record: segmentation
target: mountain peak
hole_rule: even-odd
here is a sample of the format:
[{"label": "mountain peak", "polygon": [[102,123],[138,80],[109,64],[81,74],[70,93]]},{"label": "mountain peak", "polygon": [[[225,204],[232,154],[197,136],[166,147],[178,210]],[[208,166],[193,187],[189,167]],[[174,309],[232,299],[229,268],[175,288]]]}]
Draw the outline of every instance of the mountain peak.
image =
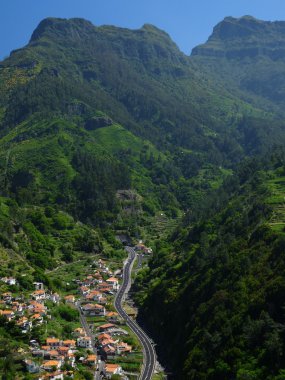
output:
[{"label": "mountain peak", "polygon": [[30,42],[34,42],[45,36],[50,36],[54,34],[58,34],[59,32],[66,35],[73,36],[77,33],[87,31],[85,32],[89,32],[95,28],[91,22],[81,18],[70,18],[72,19],[55,18],[49,17],[51,18],[46,18],[41,21],[32,34]]},{"label": "mountain peak", "polygon": [[255,57],[261,55],[266,55],[274,59],[284,56],[285,46],[285,22],[281,21],[262,21],[251,16],[247,15],[239,18],[227,17],[215,26],[212,34],[206,43],[193,49],[192,55],[201,55],[205,56],[234,58]]}]

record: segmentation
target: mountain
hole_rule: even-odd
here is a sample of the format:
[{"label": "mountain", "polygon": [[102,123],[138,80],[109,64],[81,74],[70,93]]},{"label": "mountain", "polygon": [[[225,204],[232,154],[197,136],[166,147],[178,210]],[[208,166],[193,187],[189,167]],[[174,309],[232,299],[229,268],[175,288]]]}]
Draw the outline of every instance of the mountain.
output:
[{"label": "mountain", "polygon": [[136,302],[140,307],[140,316],[156,342],[163,361],[176,379],[280,379],[284,376],[284,335],[285,321],[284,274],[285,268],[284,245],[285,241],[284,206],[284,153],[264,160],[244,163],[239,169],[237,175],[233,177],[209,200],[207,212],[202,215],[191,213],[168,241],[157,241],[154,255],[150,262],[150,267],[144,269],[138,274],[134,288]]},{"label": "mountain", "polygon": [[261,106],[278,114],[283,114],[285,87],[284,77],[285,65],[284,61],[285,55],[285,21],[268,22],[259,20],[249,16],[239,18],[227,17],[215,27],[212,34],[206,43],[194,48],[191,56],[194,61],[205,69],[209,73],[225,83],[226,87],[233,92],[237,91],[240,96],[253,104]]},{"label": "mountain", "polygon": [[[284,311],[285,301],[283,296],[284,282],[284,154],[274,147],[273,153],[264,158],[259,157],[249,161],[245,160],[234,172],[232,176],[225,179],[221,187],[191,207],[182,223],[168,240],[156,241],[153,257],[149,266],[138,274],[133,290],[140,310],[140,318],[156,341],[162,359],[174,379],[279,379],[284,378]],[[256,108],[267,110],[282,126],[284,117],[284,22],[264,22],[247,16],[239,19],[227,18],[215,27],[212,35],[206,43],[193,49],[190,59],[196,69],[218,86],[222,83],[228,93]],[[246,121],[241,129],[241,123],[236,129],[245,131],[247,147],[250,152],[265,130],[270,134],[277,132],[273,123],[256,118],[250,124]]]},{"label": "mountain", "polygon": [[[166,33],[151,25],[135,30],[106,26],[97,27],[85,20],[47,18],[40,23],[26,46],[13,52],[0,65],[0,255],[1,263],[0,276],[15,276],[22,288],[29,290],[34,281],[42,281],[54,290],[60,289],[62,282],[49,279],[50,269],[97,252],[122,258],[124,254],[122,244],[115,239],[115,235],[125,234],[134,239],[141,237],[150,241],[156,248],[149,270],[141,271],[137,278],[137,301],[141,306],[145,323],[156,328],[156,337],[159,343],[168,347],[163,354],[179,378],[207,379],[250,378],[273,378],[283,366],[282,326],[282,300],[283,177],[282,154],[268,162],[260,157],[269,156],[285,143],[283,101],[283,23],[268,23],[245,17],[240,19],[228,18],[218,25],[207,43],[195,49],[190,57],[182,53]],[[170,337],[178,351],[173,356],[173,348],[165,337]],[[270,285],[261,283],[264,277]]]},{"label": "mountain", "polygon": [[[0,66],[1,87],[0,116],[1,123],[0,130],[0,166],[2,170],[2,194],[16,197],[20,203],[47,204],[54,202],[77,218],[96,224],[113,219],[117,212],[116,191],[133,187],[140,193],[145,193],[143,207],[154,212],[163,209],[174,215],[182,209],[187,209],[196,197],[204,192],[193,190],[196,186],[209,188],[209,178],[214,183],[220,183],[226,172],[246,155],[262,152],[284,139],[283,122],[261,108],[249,104],[224,89],[224,85],[207,76],[192,63],[192,59],[184,55],[166,33],[148,24],[137,30],[130,30],[109,26],[95,27],[90,22],[80,19],[58,19],[50,18],[42,21],[33,33],[27,46],[13,52]],[[119,146],[109,142],[118,139]],[[123,142],[127,135],[129,144]],[[90,170],[97,175],[89,176]]]}]

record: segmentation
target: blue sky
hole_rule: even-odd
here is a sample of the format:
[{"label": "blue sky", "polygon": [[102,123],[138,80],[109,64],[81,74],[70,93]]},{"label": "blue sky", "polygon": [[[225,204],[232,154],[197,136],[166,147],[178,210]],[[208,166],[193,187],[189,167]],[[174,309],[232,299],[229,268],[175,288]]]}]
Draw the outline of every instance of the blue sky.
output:
[{"label": "blue sky", "polygon": [[151,23],[168,32],[172,38],[183,51],[188,54],[194,46],[205,41],[216,24],[226,16],[239,17],[243,15],[251,15],[261,19],[270,20],[285,20],[285,0],[280,0],[0,0],[0,31],[1,35],[0,58],[9,55],[11,50],[21,47],[27,43],[33,30],[42,19],[49,16],[66,18],[75,17],[82,17],[91,21],[96,25],[109,24],[131,28],[139,28],[145,23]]}]

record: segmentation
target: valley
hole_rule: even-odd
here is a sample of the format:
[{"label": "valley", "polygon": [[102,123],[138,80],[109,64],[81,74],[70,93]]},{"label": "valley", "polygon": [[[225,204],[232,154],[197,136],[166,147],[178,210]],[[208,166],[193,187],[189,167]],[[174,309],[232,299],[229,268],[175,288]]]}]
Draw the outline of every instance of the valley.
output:
[{"label": "valley", "polygon": [[[262,21],[249,16],[239,18],[227,17],[215,27],[207,42],[193,49],[190,56],[182,52],[166,32],[148,23],[136,30],[112,26],[96,26],[84,19],[46,18],[39,23],[26,46],[13,51],[0,64],[0,376],[3,380],[76,379],[123,379],[158,380],[166,377],[181,380],[283,380],[285,375],[285,281],[285,207],[285,160],[284,67],[285,22]],[[159,369],[158,360],[165,369],[165,373]]]}]

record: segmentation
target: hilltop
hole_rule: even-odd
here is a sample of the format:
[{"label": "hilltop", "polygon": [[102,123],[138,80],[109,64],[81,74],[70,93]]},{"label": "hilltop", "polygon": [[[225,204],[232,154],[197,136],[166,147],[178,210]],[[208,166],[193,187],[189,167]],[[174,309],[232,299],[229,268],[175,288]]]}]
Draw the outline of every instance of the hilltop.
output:
[{"label": "hilltop", "polygon": [[[271,379],[282,369],[283,359],[274,364],[270,355],[277,355],[272,347],[283,338],[278,326],[283,320],[275,315],[282,310],[283,269],[282,248],[284,223],[283,200],[283,156],[266,161],[285,141],[284,118],[284,71],[285,23],[262,21],[247,16],[237,19],[228,17],[218,24],[206,44],[193,49],[191,57],[182,53],[166,32],[148,24],[136,30],[106,26],[97,27],[87,20],[49,18],[42,21],[32,34],[29,43],[0,63],[0,232],[1,276],[13,276],[24,290],[29,291],[34,281],[41,281],[54,292],[64,285],[51,274],[52,269],[97,254],[120,260],[124,257],[123,245],[114,237],[123,235],[130,239],[144,238],[156,248],[149,268],[139,273],[137,287],[142,313],[147,323],[156,327],[158,341],[164,345],[166,336],[171,336],[179,348],[176,356],[166,349],[164,355],[179,376],[195,379],[220,379],[247,373]],[[271,326],[258,343],[247,340],[246,334],[253,333],[266,324]],[[250,307],[249,294],[252,290],[255,298],[254,311]],[[248,319],[248,330],[241,335],[242,325]],[[262,278],[271,279],[272,285],[262,285]],[[179,321],[178,330],[173,329],[172,321]],[[272,263],[270,274],[264,262]],[[262,255],[260,264],[257,259],[259,248]],[[223,322],[229,328],[226,332],[220,326]],[[209,314],[217,324],[208,322]],[[250,343],[255,352],[250,356]],[[238,331],[230,331],[229,323]],[[240,341],[234,346],[231,339]]]}]

